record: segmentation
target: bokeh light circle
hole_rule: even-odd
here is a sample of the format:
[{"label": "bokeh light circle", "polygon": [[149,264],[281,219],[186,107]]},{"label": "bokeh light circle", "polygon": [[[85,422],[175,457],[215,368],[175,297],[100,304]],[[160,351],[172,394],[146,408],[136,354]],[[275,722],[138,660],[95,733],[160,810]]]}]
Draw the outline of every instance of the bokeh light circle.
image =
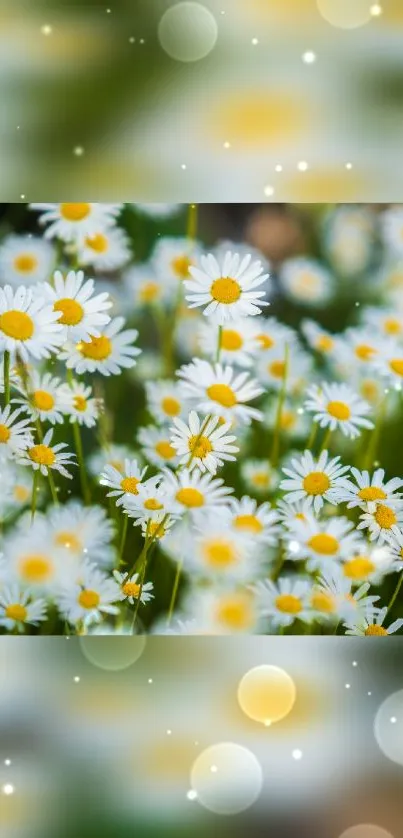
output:
[{"label": "bokeh light circle", "polygon": [[403,689],[389,696],[381,705],[376,715],[374,729],[375,727],[375,736],[380,748],[387,758],[396,763],[403,765]]},{"label": "bokeh light circle", "polygon": [[319,11],[325,20],[337,28],[350,29],[356,28],[364,25],[371,20],[371,4],[370,0],[317,0],[317,4]]},{"label": "bokeh light circle", "polygon": [[212,13],[204,6],[196,2],[180,2],[169,8],[161,18],[158,29],[158,35],[161,46],[170,57],[178,61],[187,62],[197,61],[207,56],[215,46],[218,35],[218,28],[216,20]]},{"label": "bokeh light circle", "polygon": [[207,748],[196,759],[191,770],[191,781],[192,791],[196,793],[198,802],[209,810],[220,815],[232,815],[248,809],[256,800],[260,794],[263,782],[263,776],[261,766],[254,754],[246,748],[235,743],[228,742],[217,744]]},{"label": "bokeh light circle", "polygon": [[338,837],[341,838],[393,838],[390,832],[376,825],[368,824],[360,824],[349,828]]},{"label": "bokeh light circle", "polygon": [[141,635],[131,637],[118,635],[110,636],[86,636],[80,637],[80,645],[83,653],[89,662],[98,667],[105,670],[112,671],[122,670],[132,665],[139,659],[143,652],[146,644],[145,636]]},{"label": "bokeh light circle", "polygon": [[238,701],[244,713],[254,720],[262,723],[267,726],[282,719],[289,714],[296,700],[296,689],[292,678],[281,668],[269,665],[261,665],[248,671],[241,680],[238,687]]}]

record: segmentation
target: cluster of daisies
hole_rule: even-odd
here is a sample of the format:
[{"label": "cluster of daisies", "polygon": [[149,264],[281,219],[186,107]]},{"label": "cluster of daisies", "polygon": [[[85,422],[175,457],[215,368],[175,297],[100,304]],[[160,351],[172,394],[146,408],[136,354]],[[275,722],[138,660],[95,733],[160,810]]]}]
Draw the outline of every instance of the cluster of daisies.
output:
[{"label": "cluster of daisies", "polygon": [[[398,422],[403,403],[403,208],[392,206],[379,215],[363,207],[339,207],[326,217],[321,234],[323,258],[291,257],[273,272],[262,255],[243,244],[222,242],[207,253],[196,237],[197,206],[65,203],[30,205],[43,235],[7,235],[0,246],[0,522],[0,628],[9,633],[132,633],[142,631],[191,634],[298,633],[389,635],[403,627],[403,478],[386,474],[377,459],[380,439],[389,423]],[[147,263],[137,263],[123,220],[126,214],[146,213],[159,234]],[[355,281],[369,300],[349,305],[351,325],[337,334],[320,326],[321,316],[338,296],[349,295]],[[188,213],[188,233],[184,238],[159,235],[166,217]],[[280,300],[299,311],[297,327],[288,326],[270,313]],[[122,394],[124,439],[114,438],[116,393]],[[311,320],[301,308],[319,311]]]}]

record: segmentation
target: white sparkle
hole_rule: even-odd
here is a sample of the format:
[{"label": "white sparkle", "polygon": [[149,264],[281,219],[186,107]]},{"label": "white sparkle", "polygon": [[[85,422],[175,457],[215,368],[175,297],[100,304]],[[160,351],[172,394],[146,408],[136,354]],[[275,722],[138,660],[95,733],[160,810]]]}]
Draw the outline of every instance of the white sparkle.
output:
[{"label": "white sparkle", "polygon": [[346,689],[350,689],[351,685],[346,683],[345,686]]},{"label": "white sparkle", "polygon": [[15,788],[12,784],[8,783],[7,783],[2,786],[2,793],[8,796],[13,794],[15,790]]},{"label": "white sparkle", "polygon": [[151,678],[149,678],[148,681],[149,684],[153,683],[153,679]]},{"label": "white sparkle", "polygon": [[82,156],[84,153],[84,148],[81,146],[76,146],[75,148],[74,146],[73,153],[77,156]]},{"label": "white sparkle", "polygon": [[371,697],[372,693],[370,690],[367,694],[368,694],[369,697],[370,695]]},{"label": "white sparkle", "polygon": [[21,194],[20,197],[21,199],[25,199],[25,194]]},{"label": "white sparkle", "polygon": [[396,724],[397,722],[397,718],[393,716],[393,717],[390,718],[390,722],[393,724]]},{"label": "white sparkle", "polygon": [[145,39],[141,38],[143,39],[140,39],[139,43],[142,44],[146,43],[145,42]]},{"label": "white sparkle", "polygon": [[74,678],[74,682],[77,683],[81,682],[80,681],[80,677],[79,676],[75,676]]},{"label": "white sparkle", "polygon": [[210,770],[211,770],[212,773],[216,773],[217,771],[218,770],[216,765],[212,765]]},{"label": "white sparkle", "polygon": [[266,196],[267,197],[271,197],[273,196],[275,191],[272,185],[266,185],[264,188],[264,193]]},{"label": "white sparkle", "polygon": [[4,762],[5,766],[9,766],[11,765],[11,761],[10,759],[6,759]]},{"label": "white sparkle", "polygon": [[316,59],[316,55],[313,51],[309,50],[305,52],[304,52],[302,56],[302,58],[303,62],[307,64],[311,64],[315,63]]},{"label": "white sparkle", "polygon": [[301,171],[306,171],[308,168],[308,163],[305,161],[300,161],[297,166],[298,170]]},{"label": "white sparkle", "polygon": [[275,167],[275,171],[278,172],[282,172],[283,170],[283,166],[281,164],[277,164]]},{"label": "white sparkle", "polygon": [[129,40],[130,43],[135,43],[135,39],[134,37],[130,37]]},{"label": "white sparkle", "polygon": [[106,13],[111,13],[111,9],[109,8],[107,8],[106,11]]},{"label": "white sparkle", "polygon": [[357,661],[353,661],[352,664],[353,667],[357,667],[358,665]]},{"label": "white sparkle", "polygon": [[187,799],[192,801],[197,799],[197,793],[196,791],[191,789],[187,793]]},{"label": "white sparkle", "polygon": [[299,550],[299,546],[300,548],[299,542],[293,540],[288,543],[288,547],[291,553],[297,553]]},{"label": "white sparkle", "polygon": [[254,38],[253,38],[251,42],[253,46],[254,45],[258,45],[259,41],[256,37]]},{"label": "white sparkle", "polygon": [[297,414],[302,415],[305,413],[304,408],[301,407],[297,409]]},{"label": "white sparkle", "polygon": [[303,755],[302,751],[298,749],[294,749],[296,750],[293,750],[292,755],[293,759],[297,761],[301,760]]},{"label": "white sparkle", "polygon": [[165,732],[167,732],[167,735],[171,735],[172,734],[172,730],[170,729],[169,729]]},{"label": "white sparkle", "polygon": [[353,167],[351,162],[347,162],[346,164],[346,168],[347,170],[351,170]]},{"label": "white sparkle", "polygon": [[231,146],[229,142],[227,141],[225,142],[224,142],[223,146],[225,149],[229,149]]},{"label": "white sparkle", "polygon": [[41,33],[46,36],[48,36],[52,34],[52,27],[48,24],[46,24],[41,27]]},{"label": "white sparkle", "polygon": [[383,14],[383,9],[381,5],[377,3],[371,6],[370,11],[370,12],[373,17],[377,17]]},{"label": "white sparkle", "polygon": [[266,727],[270,727],[271,725],[271,721],[270,719],[266,719],[264,722],[264,724]]},{"label": "white sparkle", "polygon": [[187,169],[187,165],[183,163],[182,165],[181,163],[181,168],[182,170],[186,170]]}]

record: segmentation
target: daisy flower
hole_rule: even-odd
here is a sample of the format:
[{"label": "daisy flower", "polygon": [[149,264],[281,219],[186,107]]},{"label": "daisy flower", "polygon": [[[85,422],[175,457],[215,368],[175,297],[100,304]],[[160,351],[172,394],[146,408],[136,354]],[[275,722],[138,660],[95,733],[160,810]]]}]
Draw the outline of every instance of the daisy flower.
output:
[{"label": "daisy flower", "polygon": [[3,489],[0,499],[0,519],[11,513],[19,512],[30,504],[32,492],[32,479],[27,473],[25,469],[16,467],[15,461],[9,460],[0,461],[0,482]]},{"label": "daisy flower", "polygon": [[150,262],[151,267],[155,273],[160,279],[174,290],[176,290],[178,282],[190,279],[190,268],[195,265],[197,260],[200,256],[201,250],[199,243],[187,238],[164,237],[159,239],[153,251]]},{"label": "daisy flower", "polygon": [[[46,524],[49,541],[55,550],[61,551],[64,559],[77,559],[86,558],[92,562],[104,566],[109,566],[113,563],[114,555],[112,544],[115,533],[114,523],[108,518],[105,510],[99,506],[83,506],[79,501],[73,500],[60,507],[54,507],[46,514]],[[40,527],[41,518],[38,523]]]},{"label": "daisy flower", "polygon": [[116,504],[118,506],[123,504],[125,500],[129,500],[131,496],[136,496],[138,493],[139,485],[143,479],[148,467],[141,469],[136,459],[125,459],[123,465],[123,471],[110,464],[106,465],[101,473],[99,481],[101,485],[111,488],[113,490],[107,493],[107,497],[117,497]]},{"label": "daisy flower", "polygon": [[241,259],[239,254],[228,251],[225,255],[220,264],[212,254],[200,257],[202,269],[195,267],[189,267],[192,280],[185,280],[186,290],[190,292],[186,297],[191,307],[207,306],[202,313],[206,316],[211,317],[212,321],[218,325],[223,325],[229,321],[235,321],[242,317],[261,314],[261,307],[269,304],[261,298],[265,297],[266,292],[255,290],[267,280],[269,275],[263,273],[263,268],[260,261],[251,262],[251,254],[246,255]]},{"label": "daisy flower", "polygon": [[375,369],[393,385],[399,390],[403,385],[403,344],[391,339],[384,342],[377,357],[375,365]]},{"label": "daisy flower", "polygon": [[208,417],[201,420],[195,411],[191,411],[188,418],[188,425],[180,419],[174,419],[174,426],[170,429],[172,433],[171,442],[177,453],[180,465],[186,465],[191,470],[197,467],[202,472],[208,471],[213,474],[227,461],[236,461],[235,453],[239,452],[239,447],[233,444],[236,439],[235,435],[227,435],[231,427],[231,422],[222,424],[219,417]]},{"label": "daisy flower", "polygon": [[120,588],[119,600],[126,600],[132,605],[137,601],[140,594],[140,601],[142,604],[146,604],[154,598],[152,582],[146,582],[141,585],[139,579],[139,574],[135,573],[129,580],[126,574],[114,569],[113,575]]},{"label": "daisy flower", "polygon": [[263,390],[258,384],[247,372],[235,373],[233,368],[219,364],[212,365],[206,361],[196,358],[191,364],[183,366],[176,373],[183,383],[183,394],[190,399],[197,402],[198,409],[208,414],[213,414],[231,422],[235,419],[248,425],[252,419],[262,420],[262,413],[254,408],[249,407],[246,403],[256,398],[262,394]]},{"label": "daisy flower", "polygon": [[382,503],[377,503],[374,507],[373,511],[368,511],[361,515],[357,530],[368,529],[370,541],[377,541],[381,544],[384,542],[393,543],[395,537],[397,537],[403,526],[403,508],[396,508],[396,503],[390,504],[386,502]]},{"label": "daisy flower", "polygon": [[350,480],[345,481],[345,483],[337,492],[336,503],[347,502],[348,508],[352,508],[359,507],[369,512],[375,512],[377,504],[385,502],[389,505],[403,505],[402,493],[398,491],[403,485],[403,480],[398,478],[393,478],[385,483],[385,470],[380,468],[376,469],[372,476],[366,470],[362,471],[354,467],[351,467],[351,472],[355,480],[355,484]]},{"label": "daisy flower", "polygon": [[308,504],[312,504],[316,514],[319,512],[325,501],[334,504],[338,503],[337,489],[346,488],[347,484],[345,476],[350,467],[340,465],[340,456],[329,460],[329,453],[325,450],[320,454],[319,459],[315,459],[310,451],[306,450],[299,460],[294,457],[291,461],[292,468],[282,468],[283,473],[287,475],[287,479],[283,479],[280,484],[280,489],[286,492],[285,499],[291,503],[302,500],[306,500]]},{"label": "daisy flower", "polygon": [[37,290],[20,286],[14,292],[10,285],[6,285],[4,288],[0,288],[0,352],[5,350],[19,355],[23,362],[28,362],[30,357],[37,359],[48,358],[63,341],[63,326],[57,322],[60,314],[54,311],[52,305],[49,305]]},{"label": "daisy flower", "polygon": [[155,517],[144,520],[141,523],[142,534],[144,538],[151,538],[153,541],[158,540],[159,542],[164,541],[164,550],[165,548],[165,540],[169,537],[170,531],[174,524],[176,523],[174,518],[170,517],[165,513],[159,512]]},{"label": "daisy flower", "polygon": [[363,584],[353,592],[351,580],[344,576],[340,565],[332,565],[331,568],[327,568],[323,570],[321,576],[315,586],[315,592],[319,592],[330,598],[335,605],[338,620],[355,620],[360,618],[365,612],[366,608],[373,606],[375,602],[379,601],[379,596],[368,595],[371,583],[367,582]]},{"label": "daisy flower", "polygon": [[327,564],[339,561],[344,557],[351,555],[360,539],[360,535],[355,531],[354,526],[347,518],[339,517],[319,522],[312,514],[307,513],[305,520],[296,520],[290,528],[290,538],[295,541],[296,549],[290,549],[289,558],[295,560],[308,559],[307,566],[309,571],[326,569]]},{"label": "daisy flower", "polygon": [[129,447],[124,445],[111,444],[106,448],[99,449],[93,452],[89,457],[87,463],[89,471],[93,476],[98,478],[100,473],[104,469],[106,465],[110,465],[123,475],[125,464],[125,459],[132,459],[133,453]]},{"label": "daisy flower", "polygon": [[78,243],[78,260],[80,265],[90,265],[97,271],[113,271],[123,267],[131,260],[132,256],[130,241],[126,233],[118,227],[112,227],[108,228],[104,227],[102,231],[93,232]]},{"label": "daisy flower", "polygon": [[126,270],[123,276],[123,286],[125,290],[126,296],[136,312],[139,307],[145,307],[154,306],[166,301],[169,297],[169,287],[164,283],[162,278],[157,277],[149,263],[136,265]]},{"label": "daisy flower", "polygon": [[320,386],[316,385],[308,389],[307,393],[310,398],[303,404],[306,410],[314,414],[313,419],[323,428],[328,428],[332,431],[340,429],[344,435],[353,439],[359,436],[362,428],[372,429],[374,425],[365,415],[371,411],[370,405],[358,397],[348,385],[323,382]]},{"label": "daisy flower", "polygon": [[273,469],[266,459],[249,459],[240,462],[241,476],[249,490],[259,495],[265,496],[269,493],[275,490],[279,482],[278,472]]},{"label": "daisy flower", "polygon": [[38,623],[46,619],[46,602],[42,599],[33,600],[33,594],[28,589],[22,590],[15,584],[4,588],[0,593],[0,625],[9,631],[17,630],[19,632],[23,632],[26,625],[38,625]]},{"label": "daisy flower", "polygon": [[394,558],[392,549],[384,545],[380,547],[371,545],[364,541],[356,546],[352,555],[343,557],[342,569],[344,574],[351,582],[352,586],[368,581],[372,585],[379,585],[382,581],[385,575],[394,571]]},{"label": "daisy flower", "polygon": [[[258,329],[253,321],[248,318],[243,318],[242,320],[234,321],[222,327],[219,335],[220,347],[220,357],[223,363],[235,364],[241,367],[251,367],[260,347],[260,343],[258,339]],[[202,352],[214,360],[217,353],[217,329],[215,325],[208,322],[201,324],[199,341]]]},{"label": "daisy flower", "polygon": [[187,557],[191,573],[205,579],[225,581],[250,581],[255,577],[261,561],[261,555],[256,549],[256,544],[251,536],[244,533],[236,532],[229,526],[225,517],[210,514],[198,528],[199,534],[194,538],[193,549]]},{"label": "daisy flower", "polygon": [[177,466],[178,462],[177,452],[171,443],[169,431],[165,428],[159,429],[152,426],[148,426],[139,429],[137,436],[138,441],[142,448],[145,457],[149,462],[158,467],[169,465],[175,467]]},{"label": "daisy flower", "polygon": [[282,389],[284,380],[286,384],[286,391],[289,393],[298,394],[298,392],[305,389],[308,382],[312,376],[312,364],[310,358],[299,345],[294,342],[292,346],[279,345],[269,353],[264,353],[260,358],[257,367],[257,376],[260,382],[268,389],[278,391]]},{"label": "daisy flower", "polygon": [[67,344],[59,354],[60,359],[66,361],[67,368],[73,368],[77,374],[98,372],[105,376],[121,374],[122,369],[132,368],[136,363],[135,358],[140,354],[141,350],[131,344],[138,338],[138,331],[133,329],[121,331],[125,321],[123,317],[116,317],[110,321],[100,334],[96,336],[92,335],[87,341],[81,341],[76,344]]},{"label": "daisy flower", "polygon": [[21,284],[26,285],[36,284],[44,281],[49,278],[54,263],[55,255],[52,245],[40,238],[29,235],[9,235],[3,241],[0,247],[0,280],[16,287]]},{"label": "daisy flower", "polygon": [[14,399],[13,401],[18,404],[22,404],[34,420],[48,421],[52,424],[63,423],[64,419],[64,408],[61,389],[61,383],[60,379],[52,376],[48,373],[41,374],[34,370],[29,381],[29,391],[25,394],[23,399]]},{"label": "daisy flower", "polygon": [[334,292],[334,281],[330,273],[318,262],[306,257],[297,257],[286,260],[283,264],[279,274],[280,285],[285,296],[298,303],[306,305],[321,307],[325,305],[332,299]]},{"label": "daisy flower", "polygon": [[80,382],[74,380],[66,384],[61,385],[59,394],[64,413],[70,417],[70,423],[76,422],[80,425],[90,428],[95,425],[103,408],[103,402],[101,399],[92,397],[92,388]]},{"label": "daisy flower", "polygon": [[29,447],[32,442],[32,433],[33,429],[30,425],[30,419],[18,419],[23,412],[22,408],[12,411],[9,404],[2,411],[0,408],[0,460],[10,457],[16,456]]},{"label": "daisy flower", "polygon": [[194,512],[213,508],[227,504],[228,500],[227,496],[232,493],[233,489],[229,487],[224,486],[224,481],[220,478],[213,478],[210,474],[206,473],[202,474],[197,471],[190,471],[186,467],[176,474],[166,469],[164,471],[164,485],[178,505],[181,512]]},{"label": "daisy flower", "polygon": [[394,571],[399,572],[403,571],[403,531],[398,531],[400,532],[394,533],[394,537],[392,542],[388,543],[387,548],[392,558],[393,562],[391,566],[391,570]]},{"label": "daisy flower", "polygon": [[259,317],[254,319],[253,324],[257,330],[257,341],[259,350],[259,354],[262,353],[267,354],[280,349],[283,353],[285,344],[287,344],[291,347],[297,340],[297,335],[293,329],[281,323],[275,317],[265,318]]},{"label": "daisy flower", "polygon": [[387,636],[399,631],[403,624],[403,619],[398,619],[391,623],[387,629],[384,625],[384,622],[388,613],[388,608],[376,609],[372,606],[366,608],[365,618],[361,615],[353,622],[346,622],[345,627],[347,628],[346,635],[373,637],[371,636]]},{"label": "daisy flower", "polygon": [[115,224],[115,219],[123,205],[116,203],[83,203],[31,203],[29,206],[31,210],[42,212],[38,222],[43,226],[48,225],[44,235],[46,239],[57,238],[65,242],[82,242],[86,237],[94,235]]},{"label": "daisy flower", "polygon": [[230,587],[220,591],[207,590],[191,591],[183,603],[183,612],[192,616],[194,620],[193,634],[216,635],[226,635],[252,633],[257,631],[259,619],[256,609],[252,592],[238,587]]},{"label": "daisy flower", "polygon": [[171,217],[178,214],[183,208],[183,204],[179,203],[132,203],[131,206],[137,211],[153,219],[163,219]]},{"label": "daisy flower", "polygon": [[290,528],[295,521],[306,521],[308,516],[312,513],[312,505],[305,500],[291,503],[287,500],[279,500],[277,502],[276,509],[279,519],[285,527]]},{"label": "daisy flower", "polygon": [[62,443],[52,446],[51,443],[54,429],[50,429],[44,437],[42,442],[32,445],[32,441],[25,451],[20,455],[19,462],[23,465],[32,467],[34,471],[39,470],[43,476],[47,476],[49,472],[55,470],[67,478],[72,479],[72,475],[67,470],[65,466],[75,465],[74,461],[75,455],[69,452],[61,452],[67,447],[67,443]]},{"label": "daisy flower", "polygon": [[325,247],[327,255],[336,271],[347,277],[359,275],[367,268],[371,260],[373,250],[374,236],[373,214],[361,208],[352,210],[341,206],[325,220]]},{"label": "daisy flower", "polygon": [[373,334],[375,332],[385,339],[400,341],[403,337],[403,314],[396,306],[392,308],[364,307],[362,315],[362,320],[363,324],[366,328],[368,333]]},{"label": "daisy flower", "polygon": [[108,577],[92,564],[85,562],[81,567],[76,577],[69,583],[61,587],[55,596],[60,611],[67,621],[74,626],[81,624],[85,627],[94,622],[99,622],[105,614],[118,614],[118,607],[113,604],[120,600],[121,594],[120,589],[116,581]]},{"label": "daisy flower", "polygon": [[383,235],[385,243],[395,255],[399,257],[403,255],[403,207],[398,205],[391,207],[384,212],[381,218]]},{"label": "daisy flower", "polygon": [[338,344],[338,340],[335,335],[327,331],[314,321],[308,319],[304,319],[301,324],[301,330],[305,338],[311,349],[315,350],[318,354],[325,358],[332,358],[337,350]]},{"label": "daisy flower", "polygon": [[277,584],[269,580],[260,581],[252,587],[257,599],[257,608],[260,614],[270,618],[270,627],[274,629],[290,627],[297,619],[306,622],[312,622],[313,616],[309,601],[311,586],[307,580],[290,578],[279,578]]},{"label": "daisy flower", "polygon": [[83,271],[69,271],[65,277],[60,271],[55,271],[54,276],[54,286],[47,282],[43,287],[47,298],[53,305],[54,311],[59,313],[59,323],[63,325],[65,340],[77,341],[82,340],[90,340],[91,336],[100,337],[100,329],[110,321],[110,316],[105,313],[112,305],[107,293],[102,293],[94,296],[94,279],[85,280]]},{"label": "daisy flower", "polygon": [[146,391],[148,408],[154,419],[159,423],[164,423],[183,415],[186,407],[186,403],[181,390],[181,385],[177,382],[166,380],[158,381],[145,381],[145,387]]},{"label": "daisy flower", "polygon": [[172,494],[168,492],[166,485],[160,482],[160,477],[155,477],[138,484],[137,493],[128,495],[123,498],[123,506],[125,511],[134,521],[135,525],[141,525],[150,521],[161,520],[161,516],[178,513],[178,506],[172,498]]},{"label": "daisy flower", "polygon": [[247,496],[243,496],[240,501],[234,498],[229,498],[229,515],[232,528],[237,532],[249,535],[258,543],[262,543],[275,546],[278,542],[280,531],[278,524],[279,519],[276,510],[272,509],[269,503],[264,503],[259,506],[256,500]]},{"label": "daisy flower", "polygon": [[54,545],[50,543],[48,530],[44,521],[35,522],[32,527],[29,519],[17,529],[7,535],[4,541],[4,556],[10,581],[28,589],[52,594],[63,578],[70,570],[66,565],[60,552],[55,550]]}]

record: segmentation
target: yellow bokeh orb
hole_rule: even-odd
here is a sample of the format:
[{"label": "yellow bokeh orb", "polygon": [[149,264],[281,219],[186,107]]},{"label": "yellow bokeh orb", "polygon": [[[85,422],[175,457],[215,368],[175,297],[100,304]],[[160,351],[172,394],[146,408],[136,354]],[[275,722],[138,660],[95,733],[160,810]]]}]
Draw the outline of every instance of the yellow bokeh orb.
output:
[{"label": "yellow bokeh orb", "polygon": [[296,687],[291,677],[281,668],[270,665],[261,665],[248,671],[241,680],[238,687],[238,701],[243,712],[250,718],[267,726],[279,721],[289,714],[296,700]]}]

